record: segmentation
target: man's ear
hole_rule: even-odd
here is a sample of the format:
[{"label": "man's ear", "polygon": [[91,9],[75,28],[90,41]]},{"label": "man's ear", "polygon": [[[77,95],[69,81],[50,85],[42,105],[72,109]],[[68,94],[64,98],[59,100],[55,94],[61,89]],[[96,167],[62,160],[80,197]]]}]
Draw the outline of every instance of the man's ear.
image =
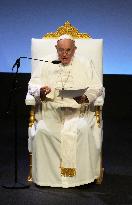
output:
[{"label": "man's ear", "polygon": [[55,45],[56,50],[57,49],[57,45]]},{"label": "man's ear", "polygon": [[74,53],[76,51],[77,47],[75,45],[74,49]]}]

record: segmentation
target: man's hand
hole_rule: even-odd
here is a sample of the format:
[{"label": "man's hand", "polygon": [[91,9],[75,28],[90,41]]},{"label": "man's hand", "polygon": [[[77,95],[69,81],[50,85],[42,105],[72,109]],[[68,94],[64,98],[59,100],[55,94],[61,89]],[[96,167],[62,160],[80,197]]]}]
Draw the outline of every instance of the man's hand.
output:
[{"label": "man's hand", "polygon": [[41,87],[40,90],[40,97],[43,102],[46,98],[46,95],[50,93],[51,92],[51,88],[47,86],[43,86],[45,87]]},{"label": "man's hand", "polygon": [[75,97],[74,100],[79,104],[85,103],[89,103],[89,101],[86,95],[82,95],[84,96]]}]

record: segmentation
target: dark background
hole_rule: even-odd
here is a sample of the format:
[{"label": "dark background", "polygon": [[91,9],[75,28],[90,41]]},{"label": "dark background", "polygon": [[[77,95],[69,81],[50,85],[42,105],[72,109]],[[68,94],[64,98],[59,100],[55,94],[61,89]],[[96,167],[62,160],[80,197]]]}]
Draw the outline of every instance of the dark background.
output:
[{"label": "dark background", "polygon": [[[104,86],[106,90],[106,95],[103,110],[103,115],[104,127],[103,131],[104,135],[103,146],[103,166],[105,169],[103,181],[101,185],[91,184],[73,188],[65,189],[59,188],[37,187],[32,183],[28,189],[11,189],[3,188],[3,185],[14,184],[15,166],[14,160],[15,156],[14,150],[15,146],[14,140],[15,138],[15,134],[17,134],[17,177],[18,182],[26,183],[29,169],[29,165],[27,143],[28,136],[27,131],[28,127],[29,107],[25,107],[25,100],[28,82],[30,78],[30,74],[24,73],[19,73],[17,76],[17,88],[19,89],[14,90],[14,82],[15,74],[7,73],[0,73],[1,100],[0,103],[0,135],[1,139],[0,148],[0,204],[4,205],[29,204],[35,205],[48,204],[46,205],[53,204],[77,204],[102,205],[106,204],[117,205],[132,205],[132,153],[131,149],[132,141],[132,88],[131,90],[132,79],[132,75],[104,75]],[[17,117],[15,114],[17,110]]]},{"label": "dark background", "polygon": [[[103,114],[104,118],[112,118],[127,119],[131,117],[132,113],[132,105],[131,101],[132,95],[132,91],[131,87],[132,81],[132,76],[130,75],[104,74],[103,80],[106,94],[105,101],[103,108],[104,110]],[[16,96],[18,104],[18,110],[19,116],[23,115],[22,116],[27,114],[26,109],[27,111],[27,109],[25,105],[25,99],[27,91],[28,82],[30,78],[30,73],[19,73],[17,76],[17,96]],[[14,85],[15,73],[0,73],[0,84],[3,89],[1,89],[1,93],[0,112],[1,114],[7,108],[9,100],[10,94]]]}]

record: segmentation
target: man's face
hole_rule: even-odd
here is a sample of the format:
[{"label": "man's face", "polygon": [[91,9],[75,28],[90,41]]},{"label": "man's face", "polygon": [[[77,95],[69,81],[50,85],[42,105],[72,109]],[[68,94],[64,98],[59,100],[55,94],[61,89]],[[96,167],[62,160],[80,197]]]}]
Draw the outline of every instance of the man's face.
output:
[{"label": "man's face", "polygon": [[63,65],[68,65],[71,61],[72,58],[74,54],[76,49],[74,41],[73,41],[69,39],[62,39],[64,40],[59,40],[57,43],[56,47],[58,55],[58,60],[60,60]]}]

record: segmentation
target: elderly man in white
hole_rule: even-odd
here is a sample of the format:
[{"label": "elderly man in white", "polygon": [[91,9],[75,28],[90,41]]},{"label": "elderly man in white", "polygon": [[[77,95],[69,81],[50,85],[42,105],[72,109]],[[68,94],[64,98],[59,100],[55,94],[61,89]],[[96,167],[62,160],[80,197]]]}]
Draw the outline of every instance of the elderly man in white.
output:
[{"label": "elderly man in white", "polygon": [[90,107],[92,106],[97,97],[102,94],[102,84],[89,60],[74,56],[76,49],[75,41],[70,35],[62,35],[57,41],[56,49],[57,51],[57,58],[58,64],[54,64],[51,62],[43,62],[36,70],[29,81],[28,92],[35,97],[36,103],[41,111],[36,127],[35,136],[32,142],[32,170],[33,182],[38,185],[42,186],[61,187],[65,188],[77,186],[93,182],[100,174],[100,148],[95,141],[94,133],[95,119],[95,113],[91,111]]}]

